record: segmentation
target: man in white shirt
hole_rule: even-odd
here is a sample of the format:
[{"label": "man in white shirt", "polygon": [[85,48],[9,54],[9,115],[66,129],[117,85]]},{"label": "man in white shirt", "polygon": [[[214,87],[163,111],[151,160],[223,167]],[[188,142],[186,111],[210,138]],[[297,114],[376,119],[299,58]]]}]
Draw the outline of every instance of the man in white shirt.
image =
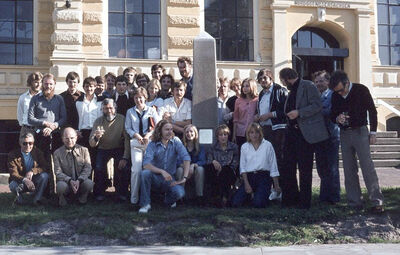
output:
[{"label": "man in white shirt", "polygon": [[28,76],[27,83],[28,88],[29,86],[29,90],[21,95],[19,98],[17,108],[17,119],[21,127],[21,131],[20,134],[23,134],[28,132],[28,131],[32,132],[32,128],[28,123],[28,112],[30,101],[32,97],[40,92],[41,88],[41,82],[43,75],[39,72],[34,72]]},{"label": "man in white shirt", "polygon": [[173,84],[173,98],[168,98],[164,100],[164,105],[160,111],[161,116],[165,119],[170,121],[173,126],[173,130],[177,136],[182,137],[183,129],[186,125],[191,124],[192,115],[191,117],[191,101],[184,97],[186,90],[187,84],[183,81]]}]

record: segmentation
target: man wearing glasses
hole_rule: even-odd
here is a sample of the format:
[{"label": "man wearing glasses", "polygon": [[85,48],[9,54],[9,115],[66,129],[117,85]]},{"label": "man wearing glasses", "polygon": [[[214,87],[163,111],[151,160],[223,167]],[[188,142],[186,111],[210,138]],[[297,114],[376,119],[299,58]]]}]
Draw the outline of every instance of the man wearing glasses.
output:
[{"label": "man wearing glasses", "polygon": [[27,192],[32,192],[32,202],[36,205],[40,203],[43,193],[47,186],[49,177],[48,173],[49,171],[49,166],[42,152],[38,148],[34,147],[34,135],[31,133],[25,133],[21,135],[19,140],[20,148],[9,152],[7,164],[10,175],[9,180],[9,187],[12,193],[16,194],[16,200],[17,204],[23,204],[28,201],[23,198],[21,194]]},{"label": "man wearing glasses", "polygon": [[[372,98],[368,88],[364,85],[350,82],[346,73],[342,71],[335,71],[332,75],[330,81],[330,88],[335,92],[332,96],[332,103],[331,120],[339,125],[340,129],[340,137],[344,171],[346,195],[349,205],[361,210],[363,206],[362,195],[359,182],[358,169],[356,154],[357,154],[364,179],[372,205],[371,212],[380,213],[384,212],[383,203],[383,196],[380,189],[377,175],[371,158],[370,149],[370,144],[375,144],[376,140],[377,120],[377,112]],[[367,111],[369,117],[370,131],[367,127],[368,122],[367,115]]]}]

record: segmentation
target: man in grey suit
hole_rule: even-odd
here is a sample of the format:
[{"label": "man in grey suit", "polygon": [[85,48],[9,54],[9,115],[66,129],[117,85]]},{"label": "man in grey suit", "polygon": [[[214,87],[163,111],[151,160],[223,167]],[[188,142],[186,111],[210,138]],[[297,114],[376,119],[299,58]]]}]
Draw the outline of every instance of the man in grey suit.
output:
[{"label": "man in grey suit", "polygon": [[[289,94],[285,104],[284,112],[286,113],[288,124],[284,152],[284,160],[285,164],[282,170],[280,170],[281,177],[282,199],[282,206],[287,207],[295,206],[300,208],[307,209],[311,207],[311,189],[312,179],[313,153],[316,147],[325,146],[328,138],[328,134],[321,111],[322,105],[319,92],[311,81],[299,79],[296,71],[290,68],[283,68],[279,74],[282,84],[288,88]],[[296,174],[297,164],[299,171],[300,183],[298,188]]]}]

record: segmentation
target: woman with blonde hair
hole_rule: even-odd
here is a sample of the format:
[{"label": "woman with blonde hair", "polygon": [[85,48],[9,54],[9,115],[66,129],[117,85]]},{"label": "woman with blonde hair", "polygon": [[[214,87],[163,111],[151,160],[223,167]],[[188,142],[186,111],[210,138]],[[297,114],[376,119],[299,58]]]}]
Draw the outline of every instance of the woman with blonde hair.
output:
[{"label": "woman with blonde hair", "polygon": [[247,141],[245,135],[247,127],[250,123],[252,123],[256,114],[257,104],[258,100],[257,85],[256,80],[248,78],[242,82],[241,92],[240,97],[236,100],[235,104],[235,108],[233,116],[233,142],[237,143],[239,147]]},{"label": "woman with blonde hair", "polygon": [[161,88],[161,84],[159,80],[157,79],[152,79],[148,85],[147,88],[148,98],[146,104],[151,107],[154,106],[158,109],[164,105],[164,101],[163,99],[159,97],[159,95]]},{"label": "woman with blonde hair", "polygon": [[232,206],[236,207],[241,206],[248,196],[252,196],[252,207],[262,208],[268,205],[268,199],[271,187],[271,179],[273,180],[274,186],[278,195],[281,191],[278,180],[279,175],[275,153],[272,144],[263,138],[262,127],[257,123],[253,122],[248,127],[246,131],[246,136],[247,142],[242,145],[240,159],[240,173],[243,180],[243,183],[233,197],[232,202]]},{"label": "woman with blonde hair", "polygon": [[[204,147],[200,145],[198,131],[195,125],[190,124],[184,127],[183,138],[183,143],[189,154],[191,158],[191,162],[189,170],[189,174],[187,178],[189,182],[188,184],[193,184],[193,182],[190,182],[191,177],[194,176],[195,193],[196,197],[195,201],[198,205],[202,205],[204,202],[203,196],[204,182],[204,166],[206,162],[206,155]],[[178,180],[182,179],[183,175],[182,160],[178,160],[178,166],[176,176]],[[190,192],[187,197],[190,199]]]}]

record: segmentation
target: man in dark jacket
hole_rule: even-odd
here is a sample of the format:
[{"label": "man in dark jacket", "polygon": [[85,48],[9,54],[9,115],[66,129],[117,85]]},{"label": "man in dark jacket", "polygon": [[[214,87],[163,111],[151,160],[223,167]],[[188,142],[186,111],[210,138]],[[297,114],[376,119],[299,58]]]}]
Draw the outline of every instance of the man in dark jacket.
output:
[{"label": "man in dark jacket", "polygon": [[38,148],[34,147],[34,135],[31,133],[25,133],[20,136],[19,144],[20,142],[20,148],[14,150],[9,153],[7,164],[10,175],[9,180],[9,187],[12,193],[13,193],[17,196],[16,203],[22,204],[26,202],[21,194],[25,192],[31,192],[33,195],[33,203],[38,204],[42,198],[43,193],[47,186],[49,177],[48,173],[49,171],[49,166],[43,154]]}]

